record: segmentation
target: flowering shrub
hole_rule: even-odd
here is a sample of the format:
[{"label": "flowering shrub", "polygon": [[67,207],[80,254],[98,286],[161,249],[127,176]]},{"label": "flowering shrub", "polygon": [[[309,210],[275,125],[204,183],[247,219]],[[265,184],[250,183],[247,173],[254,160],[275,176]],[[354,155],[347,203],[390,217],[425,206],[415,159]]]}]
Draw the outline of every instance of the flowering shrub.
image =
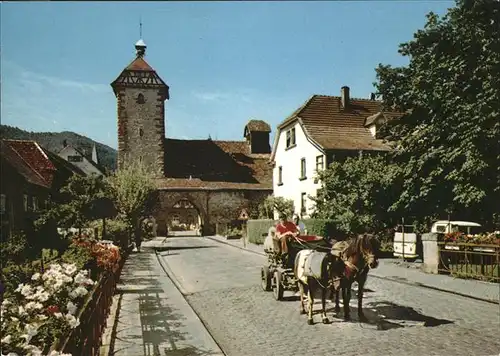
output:
[{"label": "flowering shrub", "polygon": [[118,247],[110,243],[106,243],[87,238],[74,238],[72,245],[76,247],[84,250],[88,252],[96,262],[98,269],[103,270],[112,271],[120,260],[120,255]]},{"label": "flowering shrub", "polygon": [[444,239],[445,242],[465,243],[478,244],[496,244],[500,245],[500,231],[496,231],[491,233],[480,234],[470,235],[457,231],[445,234]]},{"label": "flowering shrub", "polygon": [[[2,321],[1,328],[1,350],[9,356],[40,356],[44,355],[42,350],[51,344],[69,330],[76,328],[79,324],[79,320],[76,315],[90,289],[96,283],[89,278],[86,271],[78,270],[75,264],[53,264],[43,274],[37,273],[33,274],[29,283],[20,284],[13,294],[1,303],[1,317]],[[52,356],[64,355],[55,350],[47,355]]]}]

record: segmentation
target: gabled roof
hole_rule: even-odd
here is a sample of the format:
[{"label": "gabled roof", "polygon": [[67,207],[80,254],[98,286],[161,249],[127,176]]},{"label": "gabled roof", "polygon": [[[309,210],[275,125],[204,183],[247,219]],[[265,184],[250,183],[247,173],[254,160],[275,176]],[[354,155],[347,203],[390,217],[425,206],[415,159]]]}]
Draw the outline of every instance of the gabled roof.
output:
[{"label": "gabled roof", "polygon": [[[75,147],[70,145],[66,145],[68,146],[62,148],[57,155],[61,156],[64,151],[69,149],[73,149],[75,151],[81,156],[87,160],[88,164],[92,165],[94,167],[100,172],[104,175],[105,173],[105,169],[100,165],[96,163],[90,158],[87,156],[81,151]],[[83,172],[83,168],[81,167],[77,167],[79,169]],[[76,167],[78,165],[75,164],[71,164]],[[88,172],[83,173],[86,174],[90,172]]]},{"label": "gabled roof", "polygon": [[7,145],[23,159],[26,164],[40,176],[50,186],[52,183],[53,175],[56,170],[56,168],[42,148],[35,141],[23,140],[11,140],[5,139],[4,142]]},{"label": "gabled roof", "polygon": [[3,158],[29,183],[47,188],[51,187],[50,186],[39,173],[28,164],[8,143],[1,139],[1,148],[0,153]]},{"label": "gabled roof", "polygon": [[159,186],[165,189],[182,188],[205,189],[247,189],[272,190],[272,168],[269,163],[269,154],[250,154],[248,142],[242,141],[187,140],[165,139],[165,179],[159,180]]},{"label": "gabled roof", "polygon": [[[313,95],[298,109],[278,126],[278,130],[300,119],[306,133],[309,137],[321,147],[326,150],[338,149],[347,150],[374,150],[385,151],[389,150],[389,146],[383,143],[382,140],[375,139],[370,132],[365,126],[366,119],[382,111],[382,103],[378,101],[365,99],[350,98],[347,108],[343,108],[341,102],[341,98],[337,96]],[[391,115],[391,117],[396,114],[384,112],[384,115]]]}]

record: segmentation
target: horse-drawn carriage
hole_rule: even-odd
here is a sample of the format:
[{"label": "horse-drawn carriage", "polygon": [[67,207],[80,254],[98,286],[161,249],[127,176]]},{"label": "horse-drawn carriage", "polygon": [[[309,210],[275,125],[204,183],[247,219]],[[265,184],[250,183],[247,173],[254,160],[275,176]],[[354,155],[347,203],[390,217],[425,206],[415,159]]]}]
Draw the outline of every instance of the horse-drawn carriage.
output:
[{"label": "horse-drawn carriage", "polygon": [[274,298],[279,301],[283,299],[284,291],[291,291],[295,293],[299,290],[298,281],[294,272],[294,262],[298,252],[305,249],[320,251],[325,252],[330,250],[331,246],[328,241],[318,236],[305,235],[297,237],[293,239],[287,239],[288,254],[285,258],[280,252],[279,242],[275,237],[275,228],[271,227],[268,232],[268,235],[264,243],[264,250],[268,258],[267,264],[261,267],[261,286],[264,291],[273,291]]}]

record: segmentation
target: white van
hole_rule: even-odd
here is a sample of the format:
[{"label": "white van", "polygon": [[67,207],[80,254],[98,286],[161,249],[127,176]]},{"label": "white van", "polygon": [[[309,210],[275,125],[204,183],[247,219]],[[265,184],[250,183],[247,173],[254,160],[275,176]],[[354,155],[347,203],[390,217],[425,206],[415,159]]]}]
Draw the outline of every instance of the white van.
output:
[{"label": "white van", "polygon": [[443,220],[439,220],[434,223],[431,228],[431,232],[436,233],[445,233],[456,232],[458,231],[467,234],[476,234],[480,232],[481,225],[477,223],[465,221],[457,221]]},{"label": "white van", "polygon": [[420,237],[415,231],[415,225],[398,225],[395,232],[393,244],[393,257],[401,257],[406,259],[414,260],[421,256],[421,242]]}]

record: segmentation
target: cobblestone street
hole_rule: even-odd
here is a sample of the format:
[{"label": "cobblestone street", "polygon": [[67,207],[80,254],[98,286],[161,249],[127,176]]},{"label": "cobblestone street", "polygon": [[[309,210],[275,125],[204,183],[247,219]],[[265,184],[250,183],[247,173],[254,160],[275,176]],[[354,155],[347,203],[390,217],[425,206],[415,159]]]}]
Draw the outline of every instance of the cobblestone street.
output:
[{"label": "cobblestone street", "polygon": [[[357,321],[355,292],[351,301],[353,322],[345,322],[339,318],[333,318],[333,303],[327,303],[328,315],[332,323],[326,326],[320,322],[320,315],[315,315],[316,324],[312,326],[307,325],[305,316],[299,314],[299,301],[289,292],[285,292],[286,301],[277,302],[273,298],[272,293],[262,291],[259,285],[260,268],[265,261],[264,257],[207,239],[194,237],[170,237],[165,245],[169,248],[160,252],[161,261],[177,280],[191,305],[204,322],[225,353],[230,356],[257,355],[401,355],[498,355],[500,351],[500,342],[496,336],[500,326],[498,305],[491,304],[437,291],[380,279],[368,278],[364,301],[365,313],[370,322],[361,324]],[[315,304],[315,310],[319,311],[321,305]]]}]

